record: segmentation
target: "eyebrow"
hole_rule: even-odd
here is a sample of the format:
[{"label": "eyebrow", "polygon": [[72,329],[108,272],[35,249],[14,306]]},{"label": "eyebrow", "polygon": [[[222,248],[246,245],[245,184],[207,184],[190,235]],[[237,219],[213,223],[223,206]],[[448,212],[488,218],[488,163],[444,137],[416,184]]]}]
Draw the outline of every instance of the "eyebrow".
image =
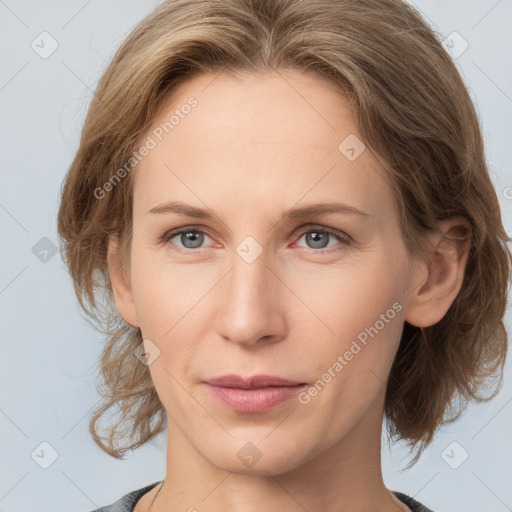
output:
[{"label": "eyebrow", "polygon": [[[332,213],[358,215],[364,217],[369,217],[369,214],[353,206],[341,203],[318,203],[300,207],[293,208],[282,213],[282,219],[294,219],[323,214]],[[153,207],[148,213],[155,214],[163,214],[176,213],[191,217],[205,219],[210,219],[216,216],[210,208],[200,208],[189,205],[180,201],[170,201]]]}]

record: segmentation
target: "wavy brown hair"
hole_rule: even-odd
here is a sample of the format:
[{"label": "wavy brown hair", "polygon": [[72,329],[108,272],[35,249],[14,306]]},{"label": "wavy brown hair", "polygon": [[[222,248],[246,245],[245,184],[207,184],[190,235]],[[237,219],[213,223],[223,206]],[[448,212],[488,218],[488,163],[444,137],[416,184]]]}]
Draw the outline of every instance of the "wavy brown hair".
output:
[{"label": "wavy brown hair", "polygon": [[[398,206],[404,243],[411,256],[424,256],[423,234],[436,229],[438,221],[460,215],[469,220],[472,228],[467,266],[461,289],[442,321],[423,329],[405,322],[402,337],[387,383],[385,406],[388,440],[405,439],[418,458],[442,424],[457,418],[470,400],[489,400],[500,390],[507,347],[507,335],[503,321],[507,301],[511,256],[501,219],[499,203],[488,172],[479,119],[459,72],[436,34],[408,3],[398,0],[165,0],[134,28],[117,51],[102,76],[90,104],[76,154],[63,183],[58,221],[62,257],[69,269],[80,305],[107,337],[100,362],[102,402],[90,419],[89,430],[100,448],[120,459],[125,451],[143,445],[166,427],[166,417],[147,368],[133,354],[142,341],[141,330],[125,323],[116,310],[107,264],[107,238],[111,233],[120,239],[121,264],[128,269],[131,238],[133,175],[130,171],[99,199],[98,192],[129,159],[167,95],[178,84],[200,73],[278,70],[285,67],[313,73],[334,85],[350,101],[363,141],[384,166]],[[120,415],[109,427],[107,437],[100,436],[98,420],[115,405]],[[495,390],[486,396],[481,396],[482,383],[491,381]]]}]

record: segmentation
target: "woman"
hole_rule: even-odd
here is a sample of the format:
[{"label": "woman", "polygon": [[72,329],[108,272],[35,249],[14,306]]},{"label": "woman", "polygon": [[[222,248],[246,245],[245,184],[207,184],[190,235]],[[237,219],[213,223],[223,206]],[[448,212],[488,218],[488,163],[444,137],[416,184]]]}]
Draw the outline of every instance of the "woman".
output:
[{"label": "woman", "polygon": [[[429,511],[423,504],[383,484],[380,461],[382,419],[392,440],[407,440],[417,459],[442,424],[459,413],[469,400],[480,400],[479,383],[502,374],[508,340],[503,324],[511,262],[498,202],[486,166],[478,118],[459,73],[433,33],[409,5],[399,0],[220,0],[165,0],[133,30],[117,52],[100,81],[86,119],[79,148],[64,183],[58,221],[63,253],[82,307],[100,323],[108,338],[101,361],[104,402],[89,423],[94,440],[115,458],[167,429],[167,471],[164,479],[132,492],[100,511],[232,510]],[[99,436],[97,420],[114,405],[122,415],[106,439]]]}]

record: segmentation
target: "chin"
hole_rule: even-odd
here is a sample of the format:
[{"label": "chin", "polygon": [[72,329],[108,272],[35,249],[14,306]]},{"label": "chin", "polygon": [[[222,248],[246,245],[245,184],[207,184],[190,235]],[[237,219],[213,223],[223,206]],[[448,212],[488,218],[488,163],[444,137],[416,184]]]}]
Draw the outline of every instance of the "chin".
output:
[{"label": "chin", "polygon": [[206,459],[214,466],[224,471],[242,475],[275,476],[292,471],[313,456],[304,442],[294,442],[292,437],[288,435],[288,442],[285,441],[286,436],[280,438],[277,436],[273,439],[263,437],[266,434],[255,436],[252,442],[250,436],[244,436],[244,440],[233,438],[224,443],[219,443],[218,439],[207,446],[202,447],[201,454]]}]

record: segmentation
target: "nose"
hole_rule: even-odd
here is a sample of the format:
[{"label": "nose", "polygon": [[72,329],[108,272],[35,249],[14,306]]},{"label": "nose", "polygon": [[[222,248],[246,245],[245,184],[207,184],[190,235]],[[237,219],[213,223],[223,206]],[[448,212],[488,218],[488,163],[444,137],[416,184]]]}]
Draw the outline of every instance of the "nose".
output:
[{"label": "nose", "polygon": [[257,259],[249,263],[236,253],[233,254],[233,262],[231,270],[223,281],[220,297],[221,302],[217,320],[217,331],[225,340],[242,345],[251,346],[264,343],[264,345],[277,342],[285,337],[286,329],[286,319],[283,313],[285,309],[283,301],[283,295],[285,288],[273,269],[272,269],[264,251]]}]

